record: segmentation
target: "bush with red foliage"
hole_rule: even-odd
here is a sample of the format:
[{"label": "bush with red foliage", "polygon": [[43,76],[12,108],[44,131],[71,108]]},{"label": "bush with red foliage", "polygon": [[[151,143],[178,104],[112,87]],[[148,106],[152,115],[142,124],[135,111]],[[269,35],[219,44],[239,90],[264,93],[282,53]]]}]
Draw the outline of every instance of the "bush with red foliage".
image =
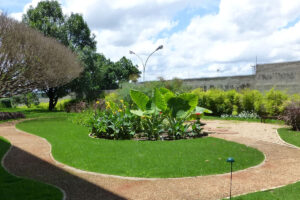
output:
[{"label": "bush with red foliage", "polygon": [[283,114],[280,118],[280,119],[284,120],[286,124],[292,126],[292,129],[296,131],[300,131],[300,101],[293,101],[287,106],[286,107]]}]

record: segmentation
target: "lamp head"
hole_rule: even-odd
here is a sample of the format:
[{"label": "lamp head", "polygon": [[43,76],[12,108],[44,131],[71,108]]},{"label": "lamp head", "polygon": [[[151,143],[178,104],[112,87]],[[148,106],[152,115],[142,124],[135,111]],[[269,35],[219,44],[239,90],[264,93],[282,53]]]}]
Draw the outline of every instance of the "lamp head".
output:
[{"label": "lamp head", "polygon": [[155,50],[157,51],[161,49],[163,49],[163,45],[161,45]]},{"label": "lamp head", "polygon": [[234,158],[230,157],[227,159],[227,162],[231,163],[235,162]]}]

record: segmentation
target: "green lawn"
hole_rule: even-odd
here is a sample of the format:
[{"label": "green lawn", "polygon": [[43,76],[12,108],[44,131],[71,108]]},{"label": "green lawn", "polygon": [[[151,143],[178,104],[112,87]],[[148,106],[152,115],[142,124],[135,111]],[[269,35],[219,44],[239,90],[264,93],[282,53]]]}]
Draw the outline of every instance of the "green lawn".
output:
[{"label": "green lawn", "polygon": [[181,177],[203,175],[224,173],[229,172],[230,168],[225,159],[230,156],[234,157],[236,161],[234,169],[238,170],[259,164],[264,158],[263,154],[257,150],[243,145],[214,138],[203,138],[187,140],[169,141],[154,141],[110,140],[90,138],[88,135],[88,129],[73,123],[64,118],[59,118],[55,119],[41,119],[23,122],[17,125],[17,128],[37,135],[46,138],[52,145],[52,152],[55,159],[71,166],[85,170],[115,175],[139,177]]},{"label": "green lawn", "polygon": [[[3,200],[62,200],[63,196],[62,192],[58,189],[52,186],[28,179],[18,178],[12,175],[5,171],[1,164],[0,169],[0,199]],[[10,143],[6,140],[0,136],[0,158],[2,161],[2,158],[10,146]]]},{"label": "green lawn", "polygon": [[278,129],[278,132],[281,138],[286,142],[294,145],[300,147],[300,132],[298,131],[292,131],[291,129],[285,128],[280,128],[282,129]]}]

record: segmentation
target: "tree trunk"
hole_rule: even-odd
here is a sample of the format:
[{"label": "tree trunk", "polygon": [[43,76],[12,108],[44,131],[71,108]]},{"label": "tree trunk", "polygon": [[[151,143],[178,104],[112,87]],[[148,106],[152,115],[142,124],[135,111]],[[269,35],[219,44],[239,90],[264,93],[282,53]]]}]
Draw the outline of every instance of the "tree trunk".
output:
[{"label": "tree trunk", "polygon": [[58,101],[58,97],[56,93],[57,93],[56,88],[49,88],[47,92],[46,92],[49,99],[49,111],[53,111]]}]

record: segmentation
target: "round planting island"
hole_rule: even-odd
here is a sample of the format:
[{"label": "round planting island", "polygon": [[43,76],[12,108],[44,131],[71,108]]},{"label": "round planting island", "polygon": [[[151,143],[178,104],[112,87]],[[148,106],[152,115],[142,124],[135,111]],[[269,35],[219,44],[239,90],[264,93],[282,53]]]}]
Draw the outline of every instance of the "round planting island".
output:
[{"label": "round planting island", "polygon": [[52,153],[54,158],[58,161],[73,167],[83,170],[105,174],[133,177],[156,178],[168,178],[197,176],[226,173],[230,171],[230,167],[226,161],[227,157],[234,157],[236,162],[234,164],[234,171],[243,169],[257,165],[264,160],[264,155],[259,151],[253,148],[240,144],[212,137],[208,137],[193,139],[169,141],[146,141],[124,140],[114,140],[98,139],[89,137],[89,132],[88,128],[77,125],[65,118],[54,118],[52,119],[42,119],[27,121],[17,124],[17,128],[32,134],[45,138],[52,146]]}]

